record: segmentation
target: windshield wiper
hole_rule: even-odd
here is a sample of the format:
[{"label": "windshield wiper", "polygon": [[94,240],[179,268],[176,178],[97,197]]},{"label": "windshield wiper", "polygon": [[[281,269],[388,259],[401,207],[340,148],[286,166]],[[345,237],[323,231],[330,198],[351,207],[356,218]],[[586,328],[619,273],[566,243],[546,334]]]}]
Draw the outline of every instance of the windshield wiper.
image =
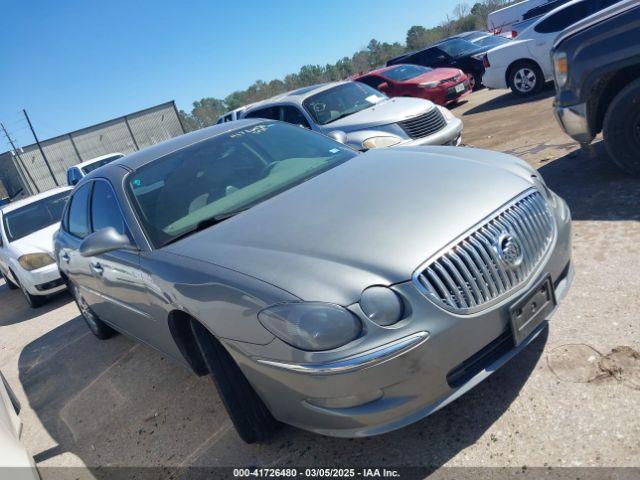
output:
[{"label": "windshield wiper", "polygon": [[170,244],[175,242],[192,234],[206,229],[217,224],[222,222],[248,209],[249,207],[222,213],[205,219],[199,222],[191,229],[168,240],[161,245],[163,247]]}]

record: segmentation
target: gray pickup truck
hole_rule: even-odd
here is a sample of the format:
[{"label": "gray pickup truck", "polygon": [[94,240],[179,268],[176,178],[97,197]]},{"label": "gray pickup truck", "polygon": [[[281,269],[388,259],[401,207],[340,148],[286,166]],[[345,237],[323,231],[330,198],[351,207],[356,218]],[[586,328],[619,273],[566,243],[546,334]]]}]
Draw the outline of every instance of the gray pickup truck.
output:
[{"label": "gray pickup truck", "polygon": [[555,42],[551,53],[553,61],[556,90],[555,115],[565,132],[583,145],[588,144],[602,131],[606,149],[613,162],[630,174],[640,176],[640,2],[636,0],[624,0],[577,23],[563,32]]}]

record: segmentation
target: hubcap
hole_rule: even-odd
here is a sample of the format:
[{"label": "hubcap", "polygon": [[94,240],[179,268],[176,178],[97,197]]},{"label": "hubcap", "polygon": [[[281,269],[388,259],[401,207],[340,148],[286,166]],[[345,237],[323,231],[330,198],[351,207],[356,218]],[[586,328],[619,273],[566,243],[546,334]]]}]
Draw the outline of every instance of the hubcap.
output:
[{"label": "hubcap", "polygon": [[524,93],[527,93],[531,91],[535,88],[537,81],[536,74],[529,68],[525,67],[520,69],[515,73],[514,78],[514,85],[517,90]]}]

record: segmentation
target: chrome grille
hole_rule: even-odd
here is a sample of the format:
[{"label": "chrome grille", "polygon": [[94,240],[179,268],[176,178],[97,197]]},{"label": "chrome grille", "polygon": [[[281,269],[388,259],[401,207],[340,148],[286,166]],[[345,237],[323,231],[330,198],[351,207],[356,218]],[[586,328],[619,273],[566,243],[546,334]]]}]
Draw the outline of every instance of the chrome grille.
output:
[{"label": "chrome grille", "polygon": [[418,116],[398,123],[399,126],[413,139],[421,138],[432,134],[442,129],[446,125],[446,121],[439,108],[435,107],[427,113]]},{"label": "chrome grille", "polygon": [[[419,269],[413,276],[414,282],[425,295],[441,307],[459,313],[471,313],[487,307],[503,298],[528,279],[529,275],[535,270],[551,245],[555,232],[555,222],[541,193],[529,191],[508,204],[490,219],[465,235]],[[499,257],[498,246],[501,240],[509,235],[519,239],[522,251],[522,261],[515,267],[509,266]]]}]

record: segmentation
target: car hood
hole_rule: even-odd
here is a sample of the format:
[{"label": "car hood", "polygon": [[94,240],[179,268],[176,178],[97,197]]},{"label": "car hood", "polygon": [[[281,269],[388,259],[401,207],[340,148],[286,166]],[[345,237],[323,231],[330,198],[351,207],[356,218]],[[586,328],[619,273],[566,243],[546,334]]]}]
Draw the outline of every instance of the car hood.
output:
[{"label": "car hood", "polygon": [[439,81],[455,77],[461,73],[460,69],[450,68],[438,68],[431,71],[410,79],[402,83],[410,85],[417,85],[421,83],[432,81]]},{"label": "car hood", "polygon": [[53,237],[56,231],[59,229],[60,223],[58,222],[15,241],[11,242],[11,246],[17,251],[20,256],[28,253],[38,253],[42,252],[49,253],[53,253]]},{"label": "car hood", "polygon": [[168,252],[216,264],[266,281],[304,300],[315,300],[347,305],[357,301],[363,289],[376,284],[388,285],[409,280],[415,269],[428,258],[511,199],[532,186],[530,166],[515,157],[477,149],[448,147],[402,147],[372,150],[229,219],[224,222],[165,247]]},{"label": "car hood", "polygon": [[391,124],[411,118],[429,111],[435,107],[433,103],[425,99],[404,97],[397,97],[383,100],[375,105],[323,126],[324,130],[341,130],[347,132],[367,129],[373,127]]}]

